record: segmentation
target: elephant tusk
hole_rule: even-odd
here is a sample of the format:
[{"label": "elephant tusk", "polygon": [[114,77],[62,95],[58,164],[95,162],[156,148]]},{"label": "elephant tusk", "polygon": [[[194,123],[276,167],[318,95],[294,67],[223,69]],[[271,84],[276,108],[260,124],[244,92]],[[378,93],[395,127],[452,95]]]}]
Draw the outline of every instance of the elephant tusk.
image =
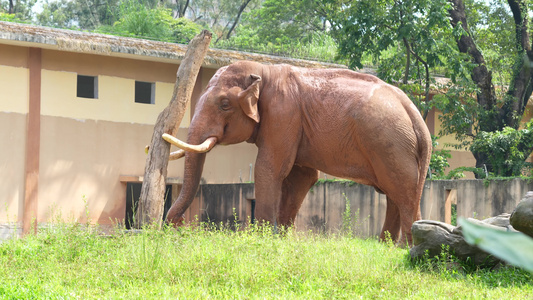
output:
[{"label": "elephant tusk", "polygon": [[[169,160],[176,160],[181,158],[184,157],[186,152],[185,151],[180,149],[181,150],[175,151],[170,153],[169,158]],[[146,146],[145,147],[145,153],[148,154],[149,152],[150,146],[148,145]]]},{"label": "elephant tusk", "polygon": [[176,160],[181,158],[186,155],[184,154],[186,153],[185,151],[180,149],[181,150],[175,151],[170,153],[169,160]]},{"label": "elephant tusk", "polygon": [[203,153],[207,152],[213,148],[216,145],[217,139],[216,137],[210,137],[205,140],[202,144],[198,145],[191,145],[180,140],[176,138],[171,135],[165,133],[165,134],[162,135],[162,138],[171,144],[172,144],[186,151],[188,151],[198,153]]}]

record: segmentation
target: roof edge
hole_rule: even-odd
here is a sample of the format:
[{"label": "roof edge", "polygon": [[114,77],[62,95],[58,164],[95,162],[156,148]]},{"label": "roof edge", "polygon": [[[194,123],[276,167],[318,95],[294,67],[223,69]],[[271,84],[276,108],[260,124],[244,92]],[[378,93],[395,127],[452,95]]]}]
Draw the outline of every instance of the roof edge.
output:
[{"label": "roof edge", "polygon": [[[142,39],[63,29],[0,21],[0,42],[17,45],[65,51],[100,55],[123,56],[145,60],[162,61],[172,63],[180,63],[184,58],[187,49],[187,45]],[[240,60],[251,60],[267,64],[288,64],[302,67],[325,68],[347,68],[344,65],[299,59],[288,58],[262,54],[210,48],[203,62],[203,67],[218,68]]]}]

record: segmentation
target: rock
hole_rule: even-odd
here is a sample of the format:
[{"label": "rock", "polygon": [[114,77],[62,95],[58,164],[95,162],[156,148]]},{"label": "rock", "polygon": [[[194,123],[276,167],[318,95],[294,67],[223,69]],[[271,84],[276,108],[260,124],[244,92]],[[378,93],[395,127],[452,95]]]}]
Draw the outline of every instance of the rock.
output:
[{"label": "rock", "polygon": [[[483,251],[477,247],[469,245],[464,239],[459,229],[453,226],[442,222],[426,220],[415,221],[412,227],[412,233],[414,246],[410,250],[410,255],[412,259],[416,259],[423,258],[427,252],[430,257],[439,256],[444,249],[448,248],[450,253],[459,259],[465,261],[470,261],[478,266],[492,267],[498,264],[500,260]],[[484,224],[487,226],[497,226]],[[501,229],[506,231],[506,228]]]},{"label": "rock", "polygon": [[[479,266],[488,267],[492,268],[499,265],[504,264],[504,262],[476,247],[468,244],[463,238],[461,226],[456,227],[439,221],[423,220],[414,222],[412,228],[413,246],[410,250],[410,255],[412,259],[424,258],[427,252],[430,257],[440,256],[444,248],[461,261],[469,261]],[[486,219],[481,221],[469,218],[469,221],[476,223],[483,226],[502,231],[520,231],[532,237],[533,237],[533,191],[529,191],[518,205],[512,214],[505,213],[498,216]]]},{"label": "rock", "polygon": [[[481,220],[470,218],[467,219],[474,223],[497,230],[502,231],[512,231],[517,232],[510,224],[510,214],[505,213],[500,215],[479,221]],[[457,234],[462,235],[462,228],[460,225],[454,228],[453,232]]]},{"label": "rock", "polygon": [[511,214],[507,213],[503,213],[503,214],[490,218],[484,220],[481,222],[488,224],[500,227],[511,229],[513,227],[510,227],[510,218]]},{"label": "rock", "polygon": [[513,228],[526,234],[533,238],[533,192],[531,191],[526,194],[526,195],[519,203],[513,212],[510,217],[510,223]]},{"label": "rock", "polygon": [[413,223],[412,228],[412,235],[414,247],[410,248],[410,254],[412,258],[420,258],[425,255],[426,250],[431,258],[440,254],[442,249],[442,245],[448,245],[456,242],[461,236],[452,233],[455,227],[446,223],[429,220],[420,220]]}]

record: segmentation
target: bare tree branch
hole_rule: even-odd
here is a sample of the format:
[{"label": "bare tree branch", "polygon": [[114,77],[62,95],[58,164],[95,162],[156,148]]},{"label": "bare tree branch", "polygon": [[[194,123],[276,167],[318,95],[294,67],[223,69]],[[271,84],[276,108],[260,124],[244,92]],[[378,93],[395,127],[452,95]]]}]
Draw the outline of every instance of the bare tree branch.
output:
[{"label": "bare tree branch", "polygon": [[178,16],[180,18],[185,17],[185,14],[187,9],[189,5],[190,0],[186,0],[186,1],[183,5],[182,2],[178,0],[177,6]]},{"label": "bare tree branch", "polygon": [[9,3],[8,14],[13,14],[14,12],[14,4],[13,0],[9,0]]},{"label": "bare tree branch", "polygon": [[252,0],[246,0],[240,5],[238,13],[233,23],[226,36],[226,39],[229,39],[231,35],[232,32],[236,26],[240,19],[242,13],[246,7],[251,1]]}]

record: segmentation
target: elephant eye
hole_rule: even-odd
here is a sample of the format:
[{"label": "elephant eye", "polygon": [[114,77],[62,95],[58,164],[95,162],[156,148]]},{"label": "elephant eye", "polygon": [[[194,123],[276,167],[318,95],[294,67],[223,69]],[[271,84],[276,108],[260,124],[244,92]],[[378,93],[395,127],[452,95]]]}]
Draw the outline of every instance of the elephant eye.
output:
[{"label": "elephant eye", "polygon": [[224,111],[230,110],[232,108],[230,103],[228,99],[223,99],[220,104],[220,109]]}]

